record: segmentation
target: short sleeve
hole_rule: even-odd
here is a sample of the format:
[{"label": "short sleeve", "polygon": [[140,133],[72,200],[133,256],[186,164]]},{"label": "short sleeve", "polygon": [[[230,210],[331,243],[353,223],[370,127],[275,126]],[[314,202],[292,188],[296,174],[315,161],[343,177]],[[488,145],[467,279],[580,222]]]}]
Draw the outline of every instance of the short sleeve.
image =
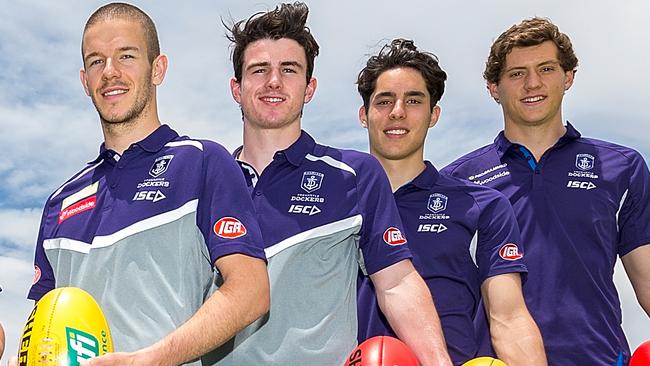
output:
[{"label": "short sleeve", "polygon": [[647,164],[641,156],[635,151],[631,161],[628,187],[622,198],[622,204],[617,219],[619,233],[618,252],[620,256],[623,256],[636,248],[650,243],[650,175]]},{"label": "short sleeve", "polygon": [[[479,277],[481,283],[489,277],[507,273],[527,273],[525,262],[525,251],[520,238],[520,232],[514,212],[507,198],[497,191],[486,187],[476,197],[480,210],[478,226],[477,258],[477,264],[479,268]],[[522,276],[522,281],[526,278]]]},{"label": "short sleeve", "polygon": [[49,206],[49,200],[45,206],[40,225],[38,237],[35,250],[34,265],[34,282],[30,289],[28,296],[29,299],[37,301],[49,291],[55,288],[55,280],[53,271],[51,265],[48,260],[43,246],[44,228],[46,224],[47,216],[47,210]]},{"label": "short sleeve", "polygon": [[197,213],[197,224],[204,238],[210,254],[211,263],[215,262],[219,257],[237,253],[265,260],[262,237],[255,215],[253,204],[250,195],[240,168],[224,148],[213,142],[203,141],[204,148],[203,173],[203,183],[200,189]]},{"label": "short sleeve", "polygon": [[367,273],[371,274],[398,262],[412,257],[406,244],[407,240],[404,236],[404,230],[389,182],[381,166],[374,157],[369,155],[358,170],[356,176],[359,195],[359,206],[362,212],[363,220],[359,245],[362,251],[364,263]]}]

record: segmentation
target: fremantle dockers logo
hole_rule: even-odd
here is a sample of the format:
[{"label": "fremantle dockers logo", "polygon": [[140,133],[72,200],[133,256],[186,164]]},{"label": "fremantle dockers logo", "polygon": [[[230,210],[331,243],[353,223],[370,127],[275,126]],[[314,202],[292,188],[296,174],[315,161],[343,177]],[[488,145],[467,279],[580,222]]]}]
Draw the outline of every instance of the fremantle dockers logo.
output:
[{"label": "fremantle dockers logo", "polygon": [[322,187],[321,186],[324,175],[323,173],[311,171],[303,172],[302,182],[300,187],[308,193],[312,193]]},{"label": "fremantle dockers logo", "polygon": [[594,158],[592,155],[586,154],[577,154],[576,157],[576,167],[579,169],[584,171],[593,169],[594,167]]},{"label": "fremantle dockers logo", "polygon": [[149,171],[149,173],[152,177],[156,178],[166,172],[171,161],[174,156],[175,155],[166,155],[157,158],[152,166]]},{"label": "fremantle dockers logo", "polygon": [[448,198],[444,194],[435,193],[430,195],[428,200],[427,207],[430,211],[434,213],[438,213],[445,210],[447,205]]}]

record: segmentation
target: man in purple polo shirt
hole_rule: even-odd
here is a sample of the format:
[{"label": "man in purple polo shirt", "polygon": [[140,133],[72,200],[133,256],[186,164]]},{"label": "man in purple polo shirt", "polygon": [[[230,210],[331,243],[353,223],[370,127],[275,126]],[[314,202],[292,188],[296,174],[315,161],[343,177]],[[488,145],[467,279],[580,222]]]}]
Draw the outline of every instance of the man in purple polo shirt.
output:
[{"label": "man in purple polo shirt", "polygon": [[621,327],[621,308],[612,277],[617,255],[621,258],[642,307],[650,314],[650,175],[642,156],[633,149],[607,142],[583,137],[570,123],[563,124],[561,109],[564,93],[573,85],[577,61],[569,38],[547,19],[532,18],[513,26],[498,37],[492,46],[484,74],[490,94],[502,107],[505,127],[492,144],[465,155],[447,167],[445,171],[478,184],[498,189],[508,197],[515,211],[526,247],[526,261],[529,273],[524,289],[526,303],[543,334],[549,365],[626,365],[629,358],[629,348]]},{"label": "man in purple polo shirt", "polygon": [[[51,195],[44,208],[35,255],[35,280],[28,297],[37,300],[54,287],[74,286],[85,289],[98,301],[106,316],[117,352],[90,360],[89,365],[176,365],[189,362],[224,342],[267,310],[269,300],[268,281],[260,232],[240,169],[226,150],[213,142],[182,137],[159,121],[155,90],[163,81],[169,61],[160,51],[155,25],[143,11],[129,4],[113,3],[101,7],[90,16],[83,33],[81,83],[99,113],[104,139],[98,156]],[[217,291],[208,295],[214,280],[221,284]]]},{"label": "man in purple polo shirt", "polygon": [[220,363],[226,365],[341,365],[355,346],[357,333],[356,304],[356,279],[360,262],[376,286],[382,308],[399,335],[413,350],[424,365],[450,365],[433,302],[424,282],[414,269],[401,232],[401,223],[386,177],[377,161],[367,154],[320,145],[301,128],[302,107],[312,99],[317,85],[312,73],[318,45],[306,25],[308,9],[304,3],[282,4],[269,12],[256,14],[229,27],[229,37],[234,43],[232,58],[235,74],[231,82],[232,95],[241,108],[243,117],[243,146],[235,152],[248,181],[265,242],[272,297],[270,312],[234,338]]},{"label": "man in purple polo shirt", "polygon": [[[395,39],[370,58],[359,74],[357,82],[363,101],[359,114],[361,125],[368,130],[370,151],[380,162],[388,176],[406,232],[416,269],[423,277],[436,302],[449,352],[455,365],[459,365],[481,354],[479,349],[481,338],[490,338],[490,333],[479,334],[474,331],[473,320],[482,300],[489,316],[490,332],[497,355],[510,365],[546,365],[540,333],[526,308],[521,289],[521,275],[526,272],[516,219],[507,199],[497,191],[455,178],[440,175],[432,164],[424,159],[424,144],[428,130],[437,123],[441,110],[437,104],[444,91],[446,76],[434,55],[418,50],[411,40]],[[362,277],[359,288],[359,341],[378,335],[395,335],[379,310],[372,283]]]}]

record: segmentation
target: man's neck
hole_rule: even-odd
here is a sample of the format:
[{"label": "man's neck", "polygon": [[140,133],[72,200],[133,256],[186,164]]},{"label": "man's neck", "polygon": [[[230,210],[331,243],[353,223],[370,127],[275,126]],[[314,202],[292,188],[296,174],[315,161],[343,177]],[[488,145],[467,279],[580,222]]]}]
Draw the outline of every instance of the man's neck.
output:
[{"label": "man's neck", "polygon": [[251,126],[249,123],[244,122],[243,146],[238,159],[246,162],[254,167],[258,174],[262,174],[263,170],[270,164],[276,152],[286,149],[299,139],[301,132],[299,123],[294,124],[277,129],[262,129]]},{"label": "man's neck", "polygon": [[535,126],[526,126],[506,121],[504,131],[505,137],[511,142],[525,146],[533,155],[538,162],[542,155],[558,141],[566,132],[566,128],[563,124],[561,119],[551,123],[547,123]]},{"label": "man's neck", "polygon": [[386,159],[375,155],[384,169],[387,175],[391,185],[391,188],[393,192],[397,191],[400,187],[414,179],[423,172],[426,167],[422,156],[412,156],[404,159],[394,160]]},{"label": "man's neck", "polygon": [[120,123],[109,123],[102,121],[102,127],[104,138],[106,148],[114,151],[121,155],[133,144],[144,139],[157,129],[161,124],[158,118],[146,120],[132,121]]}]

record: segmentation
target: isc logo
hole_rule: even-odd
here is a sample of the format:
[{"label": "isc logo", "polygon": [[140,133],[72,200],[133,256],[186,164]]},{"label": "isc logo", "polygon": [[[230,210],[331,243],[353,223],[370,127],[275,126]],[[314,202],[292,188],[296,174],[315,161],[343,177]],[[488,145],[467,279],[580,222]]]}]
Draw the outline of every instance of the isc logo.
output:
[{"label": "isc logo", "polygon": [[237,219],[233,217],[223,217],[217,221],[214,225],[213,230],[216,235],[220,237],[228,239],[232,239],[240,237],[246,235],[247,231],[244,225]]},{"label": "isc logo", "polygon": [[405,244],[407,241],[403,236],[400,230],[394,227],[390,227],[384,232],[383,237],[384,241],[388,244],[392,246],[395,246]]},{"label": "isc logo", "polygon": [[81,361],[98,356],[99,352],[98,341],[93,335],[73,328],[66,327],[66,335],[68,346],[68,351],[69,365],[79,365]]},{"label": "isc logo", "polygon": [[135,196],[133,197],[133,201],[148,201],[157,202],[166,198],[166,197],[163,193],[158,190],[154,191],[142,191],[136,192]]},{"label": "isc logo", "polygon": [[322,211],[315,205],[291,205],[288,211],[290,213],[306,214],[310,216],[320,213]]},{"label": "isc logo", "polygon": [[569,188],[574,188],[590,190],[596,188],[597,186],[591,182],[573,181],[568,181],[567,186]]},{"label": "isc logo", "polygon": [[448,229],[447,228],[446,226],[442,224],[434,223],[436,224],[419,224],[417,232],[425,232],[440,233]]}]

